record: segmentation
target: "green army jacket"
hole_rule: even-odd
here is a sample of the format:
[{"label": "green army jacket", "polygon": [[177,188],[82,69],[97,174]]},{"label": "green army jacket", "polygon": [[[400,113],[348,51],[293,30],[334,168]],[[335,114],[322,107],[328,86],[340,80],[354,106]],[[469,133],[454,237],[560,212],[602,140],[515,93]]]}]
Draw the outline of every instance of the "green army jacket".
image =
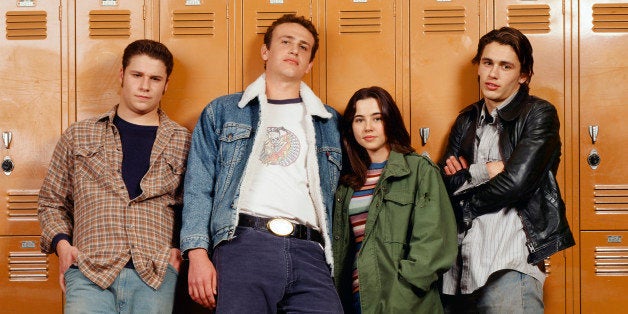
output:
[{"label": "green army jacket", "polygon": [[[403,155],[392,151],[374,192],[365,228],[365,235],[361,249],[357,256],[357,264],[359,276],[362,313],[443,313],[437,285],[438,276],[448,270],[453,264],[457,254],[456,222],[450,202],[438,168],[428,159],[415,153]],[[352,264],[355,257],[351,228],[348,215],[348,208],[354,189],[341,184],[336,192],[333,223],[334,279],[346,313],[353,312],[351,286]]]}]

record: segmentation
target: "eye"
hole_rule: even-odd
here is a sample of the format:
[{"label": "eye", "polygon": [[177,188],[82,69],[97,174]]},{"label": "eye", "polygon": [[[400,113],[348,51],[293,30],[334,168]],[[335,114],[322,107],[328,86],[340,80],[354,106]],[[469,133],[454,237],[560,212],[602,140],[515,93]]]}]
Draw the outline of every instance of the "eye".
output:
[{"label": "eye", "polygon": [[152,77],[151,80],[158,82],[159,82],[163,79],[160,77]]},{"label": "eye", "polygon": [[510,70],[514,67],[512,65],[506,64],[507,65],[503,65],[503,68],[506,70]]},{"label": "eye", "polygon": [[300,49],[304,51],[307,51],[309,47],[306,45],[300,45]]},{"label": "eye", "polygon": [[290,42],[288,40],[284,39],[280,41],[282,42],[280,43],[284,44],[288,44]]},{"label": "eye", "polygon": [[137,77],[141,77],[142,75],[138,73],[133,73],[132,76]]},{"label": "eye", "polygon": [[357,118],[354,118],[353,122],[356,123],[360,123],[364,121],[364,119],[360,117],[355,117]]}]

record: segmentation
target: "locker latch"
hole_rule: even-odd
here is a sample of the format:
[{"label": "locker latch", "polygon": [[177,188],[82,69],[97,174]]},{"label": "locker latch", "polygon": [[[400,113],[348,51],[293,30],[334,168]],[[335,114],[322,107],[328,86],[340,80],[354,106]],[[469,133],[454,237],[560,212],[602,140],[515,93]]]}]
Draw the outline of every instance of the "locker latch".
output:
[{"label": "locker latch", "polygon": [[597,125],[589,125],[589,133],[592,140],[592,144],[594,144],[596,143],[599,130],[599,126]]}]

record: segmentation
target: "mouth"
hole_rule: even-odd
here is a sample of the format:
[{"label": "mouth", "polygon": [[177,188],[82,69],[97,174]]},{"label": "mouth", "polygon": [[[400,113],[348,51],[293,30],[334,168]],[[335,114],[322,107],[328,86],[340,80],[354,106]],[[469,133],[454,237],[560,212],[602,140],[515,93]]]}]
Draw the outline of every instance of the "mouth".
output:
[{"label": "mouth", "polygon": [[487,82],[488,83],[485,83],[486,88],[491,91],[497,90],[500,86],[496,84]]},{"label": "mouth", "polygon": [[374,136],[365,136],[364,135],[363,140],[368,141],[369,141],[369,142],[374,140],[376,137]]},{"label": "mouth", "polygon": [[297,60],[295,59],[288,58],[283,60],[286,62],[291,63],[295,65],[298,65],[299,64]]},{"label": "mouth", "polygon": [[136,96],[139,100],[146,101],[150,100],[151,98],[149,96],[137,95]]}]

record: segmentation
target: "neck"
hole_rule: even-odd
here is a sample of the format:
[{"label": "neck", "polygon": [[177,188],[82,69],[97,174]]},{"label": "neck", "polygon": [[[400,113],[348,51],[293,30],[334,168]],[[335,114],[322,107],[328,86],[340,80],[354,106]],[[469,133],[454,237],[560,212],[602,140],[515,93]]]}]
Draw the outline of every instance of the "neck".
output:
[{"label": "neck", "polygon": [[298,98],[300,95],[300,81],[282,81],[276,80],[267,76],[266,79],[266,95],[268,99],[277,99],[275,100]]},{"label": "neck", "polygon": [[119,107],[117,111],[117,115],[122,119],[130,123],[138,125],[151,126],[159,126],[159,117],[158,110],[156,109],[152,111],[145,113],[140,113],[129,110]]}]

